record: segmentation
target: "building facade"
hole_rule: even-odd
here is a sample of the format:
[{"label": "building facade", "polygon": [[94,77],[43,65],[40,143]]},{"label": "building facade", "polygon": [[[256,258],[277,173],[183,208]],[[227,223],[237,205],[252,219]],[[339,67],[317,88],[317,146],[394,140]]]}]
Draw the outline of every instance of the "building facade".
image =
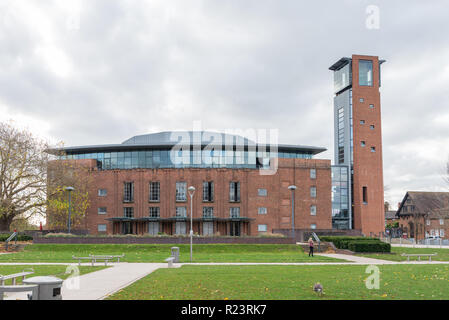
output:
[{"label": "building facade", "polygon": [[[156,234],[184,235],[190,232],[190,208],[192,203],[192,216],[193,232],[202,235],[228,235],[232,236],[255,235],[281,229],[331,229],[331,164],[329,160],[312,159],[314,155],[323,152],[325,148],[284,145],[278,145],[276,152],[258,152],[259,146],[241,137],[221,134],[221,141],[230,141],[209,149],[212,141],[204,138],[217,133],[201,132],[201,144],[196,148],[195,144],[184,145],[182,150],[172,153],[178,143],[170,138],[176,136],[193,136],[196,132],[166,132],[134,137],[119,145],[91,146],[68,148],[63,149],[62,161],[83,161],[90,164],[93,183],[90,187],[90,206],[82,227],[92,234]],[[294,222],[293,226],[290,185],[297,185]],[[189,189],[192,185],[195,189],[191,204]]]},{"label": "building facade", "polygon": [[449,238],[449,192],[424,192],[408,191],[404,197],[397,210],[396,215],[399,219],[399,226],[406,237],[420,240],[432,237],[439,238]]}]

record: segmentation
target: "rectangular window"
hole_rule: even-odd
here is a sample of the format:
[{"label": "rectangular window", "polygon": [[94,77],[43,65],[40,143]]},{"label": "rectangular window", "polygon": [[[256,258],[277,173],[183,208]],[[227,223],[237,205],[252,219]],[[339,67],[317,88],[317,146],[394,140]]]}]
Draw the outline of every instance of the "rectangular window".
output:
[{"label": "rectangular window", "polygon": [[203,218],[213,218],[214,216],[214,212],[213,207],[203,207]]},{"label": "rectangular window", "polygon": [[373,61],[369,60],[359,60],[359,85],[362,86],[372,86],[373,84]]},{"label": "rectangular window", "polygon": [[374,130],[375,126],[374,125],[370,125],[370,130]]},{"label": "rectangular window", "polygon": [[107,196],[107,189],[99,189],[98,192],[98,196],[105,197],[103,196]]},{"label": "rectangular window", "polygon": [[267,214],[267,208],[265,207],[259,207],[258,210],[258,214]]},{"label": "rectangular window", "polygon": [[107,214],[107,208],[105,207],[99,207],[98,210],[98,214]]},{"label": "rectangular window", "polygon": [[240,207],[231,207],[230,210],[230,217],[233,218],[239,218],[240,216]]},{"label": "rectangular window", "polygon": [[187,217],[187,208],[185,207],[176,207],[176,217],[184,218]]},{"label": "rectangular window", "polygon": [[317,211],[316,205],[312,205],[310,208],[310,214],[314,216],[316,215]]},{"label": "rectangular window", "polygon": [[440,229],[440,237],[442,237],[442,239],[445,235],[445,230],[444,229]]},{"label": "rectangular window", "polygon": [[310,228],[312,229],[316,229],[316,224],[311,224]]},{"label": "rectangular window", "polygon": [[362,195],[363,203],[366,204],[368,203],[368,195],[367,188],[368,187],[364,186],[362,188]]},{"label": "rectangular window", "polygon": [[426,225],[429,226],[430,226],[430,221],[428,218],[426,221]]},{"label": "rectangular window", "polygon": [[263,225],[258,225],[258,232],[267,232],[267,225],[265,224],[261,224]]},{"label": "rectangular window", "polygon": [[312,179],[316,179],[316,169],[310,169],[310,178]]},{"label": "rectangular window", "polygon": [[211,182],[203,182],[203,201],[206,202],[213,202],[214,200],[214,183],[210,181]]},{"label": "rectangular window", "polygon": [[365,147],[366,143],[365,141],[361,141],[361,146],[364,147]]},{"label": "rectangular window", "polygon": [[187,196],[186,190],[187,192],[187,183],[185,182],[176,182],[176,201],[186,201],[187,199],[186,194]]},{"label": "rectangular window", "polygon": [[134,216],[134,212],[133,207],[124,207],[124,217],[127,218],[133,218]]},{"label": "rectangular window", "polygon": [[374,109],[374,104],[370,104],[369,107],[370,109]]},{"label": "rectangular window", "polygon": [[371,147],[371,152],[374,152],[372,153],[376,152],[376,148],[375,147]]},{"label": "rectangular window", "polygon": [[132,182],[125,182],[124,185],[124,191],[123,202],[133,202],[134,200],[134,183]]},{"label": "rectangular window", "polygon": [[365,120],[360,120],[360,124],[363,125],[365,124]]},{"label": "rectangular window", "polygon": [[106,232],[107,230],[107,225],[105,224],[99,224],[98,227],[98,232]]},{"label": "rectangular window", "polygon": [[240,202],[240,182],[230,182],[230,202]]},{"label": "rectangular window", "polygon": [[439,219],[439,224],[442,225],[444,224],[444,219]]},{"label": "rectangular window", "polygon": [[149,201],[152,202],[159,202],[160,200],[160,182],[150,182],[149,185]]},{"label": "rectangular window", "polygon": [[158,207],[149,207],[149,217],[154,218],[159,218],[160,216],[160,208]]},{"label": "rectangular window", "polygon": [[267,190],[265,189],[258,189],[258,195],[261,196],[267,196]]},{"label": "rectangular window", "polygon": [[314,186],[310,188],[310,194],[311,198],[316,198],[317,194],[317,191],[316,186],[315,188]]}]

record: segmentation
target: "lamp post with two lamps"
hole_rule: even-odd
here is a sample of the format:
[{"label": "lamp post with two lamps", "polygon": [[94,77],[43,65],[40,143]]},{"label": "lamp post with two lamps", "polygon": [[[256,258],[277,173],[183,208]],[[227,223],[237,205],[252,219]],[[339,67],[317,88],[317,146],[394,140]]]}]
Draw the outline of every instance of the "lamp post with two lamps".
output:
[{"label": "lamp post with two lamps", "polygon": [[290,190],[291,190],[291,194],[292,200],[291,199],[292,205],[292,236],[295,241],[296,241],[295,234],[295,228],[294,211],[294,193],[297,188],[295,185],[291,185],[287,188]]},{"label": "lamp post with two lamps", "polygon": [[73,187],[67,187],[63,188],[67,191],[68,191],[69,204],[68,217],[68,232],[70,235],[71,231],[71,192],[75,190],[74,189]]},{"label": "lamp post with two lamps", "polygon": [[192,255],[193,237],[193,196],[195,192],[195,188],[192,186],[191,185],[188,189],[188,190],[190,197],[190,262],[192,262]]}]

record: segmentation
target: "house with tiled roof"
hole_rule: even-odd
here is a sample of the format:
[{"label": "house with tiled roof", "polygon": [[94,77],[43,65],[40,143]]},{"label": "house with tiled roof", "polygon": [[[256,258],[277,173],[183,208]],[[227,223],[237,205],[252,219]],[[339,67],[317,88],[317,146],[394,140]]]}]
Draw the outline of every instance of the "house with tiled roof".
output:
[{"label": "house with tiled roof", "polygon": [[408,191],[399,206],[396,214],[399,218],[399,225],[403,232],[410,238],[415,238],[419,240],[431,237],[435,237],[448,238],[449,232],[449,192],[434,192]]}]

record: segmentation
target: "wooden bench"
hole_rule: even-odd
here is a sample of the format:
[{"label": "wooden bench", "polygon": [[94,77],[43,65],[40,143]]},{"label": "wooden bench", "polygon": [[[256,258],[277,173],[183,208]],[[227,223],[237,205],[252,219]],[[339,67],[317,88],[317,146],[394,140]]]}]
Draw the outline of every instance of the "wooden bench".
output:
[{"label": "wooden bench", "polygon": [[0,300],[4,300],[4,293],[7,292],[21,292],[32,291],[32,296],[28,295],[29,299],[33,300],[37,300],[38,296],[38,285],[12,285],[10,286],[0,286]]},{"label": "wooden bench", "polygon": [[97,260],[102,260],[105,262],[105,266],[107,266],[107,262],[112,260],[117,259],[117,262],[120,262],[120,258],[124,258],[124,254],[120,255],[92,255],[90,253],[88,257],[75,257],[73,254],[72,257],[73,259],[78,260],[79,265],[81,264],[81,260],[90,260],[92,264],[93,267]]},{"label": "wooden bench", "polygon": [[436,256],[437,254],[438,253],[428,254],[410,254],[402,253],[401,256],[405,256],[407,257],[407,261],[410,261],[410,257],[412,256],[416,256],[418,257],[418,261],[420,261],[420,258],[423,257],[429,257],[429,262],[433,261],[431,259],[432,256]]},{"label": "wooden bench", "polygon": [[25,271],[28,269],[24,269],[23,272],[18,273],[14,274],[6,275],[0,275],[0,286],[4,286],[6,280],[12,279],[12,284],[13,286],[16,285],[16,279],[21,277],[23,282],[23,279],[24,281],[26,276],[34,273],[34,271],[31,267],[30,270],[29,268],[30,271]]},{"label": "wooden bench", "polygon": [[164,260],[168,263],[168,267],[171,268],[173,267],[173,262],[175,258],[174,257],[170,257]]}]

